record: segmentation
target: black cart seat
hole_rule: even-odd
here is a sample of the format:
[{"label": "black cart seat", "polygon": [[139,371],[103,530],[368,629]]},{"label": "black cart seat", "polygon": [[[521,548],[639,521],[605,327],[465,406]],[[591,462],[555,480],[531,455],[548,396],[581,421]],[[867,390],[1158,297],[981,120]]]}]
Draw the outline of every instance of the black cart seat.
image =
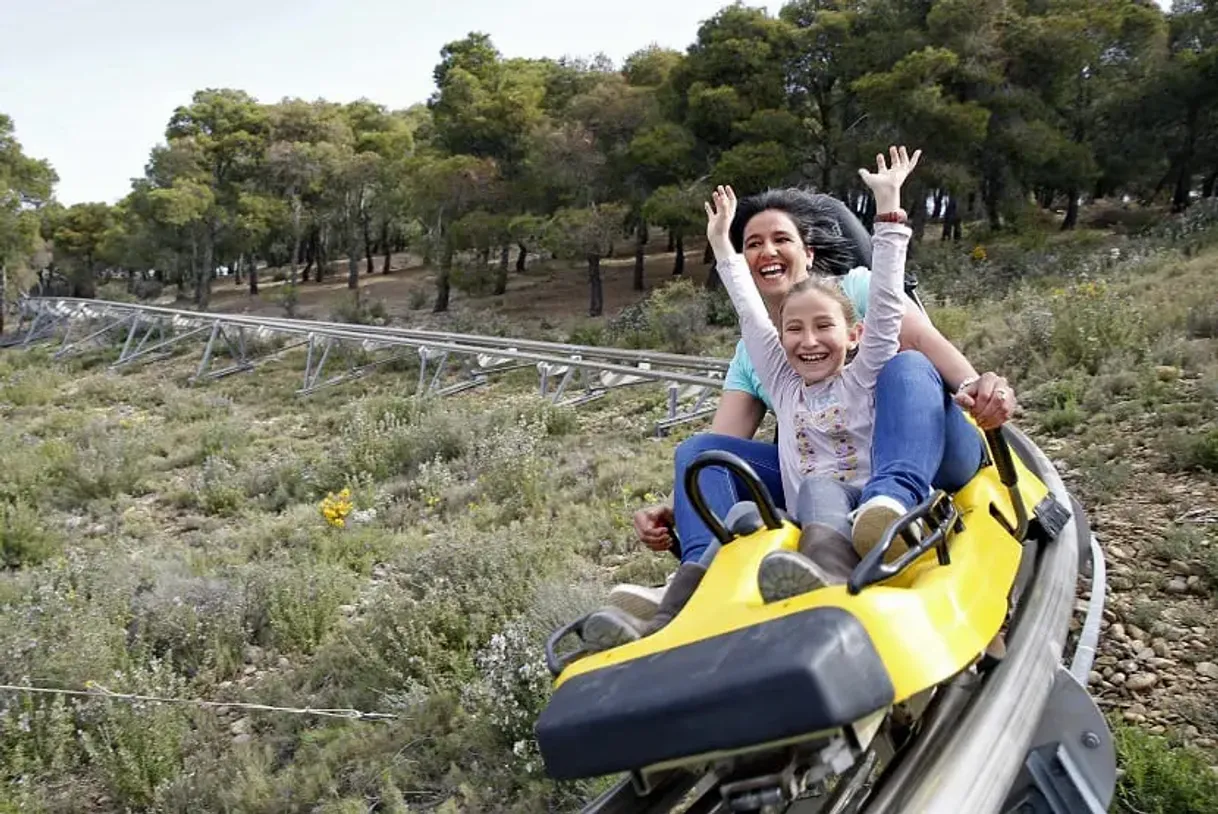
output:
[{"label": "black cart seat", "polygon": [[817,607],[576,676],[559,686],[539,718],[535,732],[549,775],[557,779],[595,777],[716,751],[741,749],[846,726],[892,704],[895,690],[862,622],[840,607]]}]

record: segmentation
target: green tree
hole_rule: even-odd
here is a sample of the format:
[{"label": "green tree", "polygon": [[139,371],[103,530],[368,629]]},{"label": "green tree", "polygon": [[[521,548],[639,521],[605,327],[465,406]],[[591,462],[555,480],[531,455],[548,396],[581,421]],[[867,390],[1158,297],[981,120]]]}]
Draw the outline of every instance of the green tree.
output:
[{"label": "green tree", "polygon": [[74,205],[57,213],[52,219],[52,239],[57,263],[62,262],[70,269],[71,296],[91,298],[96,296],[95,283],[101,260],[101,250],[110,232],[116,224],[111,207],[103,203],[83,203]]},{"label": "green tree", "polygon": [[269,123],[266,110],[245,92],[231,89],[207,89],[194,94],[191,105],[177,108],[170,120],[166,134],[170,144],[184,143],[190,146],[197,162],[197,183],[205,183],[210,193],[210,208],[201,215],[205,231],[202,242],[202,255],[195,287],[197,308],[206,309],[210,298],[210,287],[216,264],[216,251],[226,219],[231,223],[239,193],[239,183],[256,173],[264,156]]},{"label": "green tree", "polygon": [[447,44],[441,52],[442,60],[435,70],[437,91],[430,103],[438,143],[451,154],[464,154],[495,159],[511,166],[523,158],[526,137],[542,116],[541,103],[545,93],[544,74],[534,65],[524,61],[503,61],[487,35],[474,33],[462,40]]},{"label": "green tree", "polygon": [[602,315],[604,307],[603,287],[600,269],[601,260],[609,253],[615,240],[623,236],[622,226],[628,209],[622,204],[601,204],[578,208],[564,208],[557,211],[548,224],[544,239],[545,245],[558,257],[570,259],[582,259],[586,262],[590,289],[589,315],[595,317]]},{"label": "green tree", "polygon": [[408,183],[412,214],[424,224],[430,245],[441,252],[440,265],[436,276],[437,294],[433,311],[440,312],[447,311],[450,295],[452,262],[455,246],[450,237],[450,225],[491,196],[498,177],[498,168],[492,160],[467,155],[446,157],[420,156],[409,162],[410,171]]},{"label": "green tree", "polygon": [[672,274],[677,277],[684,272],[684,237],[705,223],[705,214],[702,203],[706,198],[701,184],[668,185],[658,188],[647,200],[643,206],[643,215],[647,222],[655,224],[665,229],[674,236],[675,256]]},{"label": "green tree", "polygon": [[0,332],[3,332],[5,311],[11,298],[15,297],[24,287],[18,283],[28,269],[41,244],[39,210],[51,199],[53,186],[59,180],[48,162],[26,156],[15,134],[12,119],[0,112]]}]

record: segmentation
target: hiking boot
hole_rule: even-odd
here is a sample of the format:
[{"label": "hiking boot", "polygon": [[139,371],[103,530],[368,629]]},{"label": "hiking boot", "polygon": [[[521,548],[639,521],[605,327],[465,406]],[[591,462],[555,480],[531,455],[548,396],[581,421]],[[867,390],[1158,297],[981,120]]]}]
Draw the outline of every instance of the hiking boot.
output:
[{"label": "hiking boot", "polygon": [[684,563],[678,568],[653,617],[649,620],[643,620],[615,606],[604,607],[589,615],[583,624],[582,639],[587,650],[596,652],[620,646],[652,634],[661,629],[671,622],[686,604],[700,583],[706,571],[704,566],[696,563]]},{"label": "hiking boot", "polygon": [[830,527],[811,522],[802,532],[798,552],[782,550],[772,552],[762,559],[758,572],[759,591],[765,603],[779,601],[831,585],[845,583],[858,560],[851,546],[851,541]]},{"label": "hiking boot", "polygon": [[[909,511],[893,498],[882,495],[878,495],[863,503],[853,514],[852,540],[854,549],[860,558],[865,557],[880,541],[888,530],[898,519]],[[884,563],[891,563],[905,553],[908,549],[903,536],[896,536],[884,558]]]}]

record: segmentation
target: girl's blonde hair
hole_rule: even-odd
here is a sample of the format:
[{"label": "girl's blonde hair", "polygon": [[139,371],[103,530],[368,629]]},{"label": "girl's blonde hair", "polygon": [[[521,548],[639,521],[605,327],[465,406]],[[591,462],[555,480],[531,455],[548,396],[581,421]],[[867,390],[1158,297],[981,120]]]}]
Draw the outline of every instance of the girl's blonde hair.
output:
[{"label": "girl's blonde hair", "polygon": [[820,276],[809,276],[792,286],[784,296],[779,308],[780,321],[789,300],[796,295],[808,292],[815,292],[823,294],[834,300],[841,306],[847,325],[853,325],[857,320],[857,314],[853,303],[845,294],[837,283]]}]

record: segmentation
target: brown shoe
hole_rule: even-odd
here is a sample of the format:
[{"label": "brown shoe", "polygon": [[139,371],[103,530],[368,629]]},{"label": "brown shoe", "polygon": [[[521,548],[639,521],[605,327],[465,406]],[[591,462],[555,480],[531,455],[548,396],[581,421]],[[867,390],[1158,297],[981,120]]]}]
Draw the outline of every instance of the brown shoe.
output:
[{"label": "brown shoe", "polygon": [[782,550],[772,552],[762,559],[758,572],[758,585],[763,601],[768,604],[832,585],[845,583],[859,560],[850,540],[831,528],[812,522],[802,530],[798,552]]},{"label": "brown shoe", "polygon": [[652,634],[664,627],[675,618],[694,593],[706,572],[702,565],[695,563],[684,563],[677,570],[654,616],[650,620],[644,621],[617,607],[605,607],[594,612],[583,622],[582,639],[587,649],[593,652],[614,648]]}]

